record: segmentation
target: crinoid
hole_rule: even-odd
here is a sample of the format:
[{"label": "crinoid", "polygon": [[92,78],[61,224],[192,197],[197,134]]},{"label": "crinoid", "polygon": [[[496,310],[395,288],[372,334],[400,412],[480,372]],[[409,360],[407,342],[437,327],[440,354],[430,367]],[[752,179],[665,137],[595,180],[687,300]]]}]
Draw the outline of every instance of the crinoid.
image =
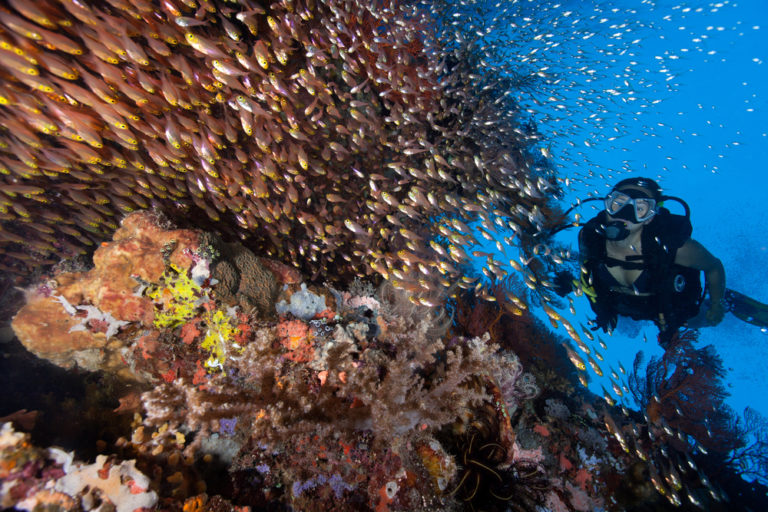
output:
[{"label": "crinoid", "polygon": [[543,501],[543,496],[547,488],[546,480],[541,468],[532,464],[503,464],[499,462],[507,458],[506,449],[500,444],[484,438],[478,429],[464,435],[457,482],[449,494],[466,503],[470,510],[510,510],[522,512],[534,512]]},{"label": "crinoid", "polygon": [[534,512],[543,502],[543,497],[547,489],[547,481],[542,468],[534,464],[514,461],[512,457],[512,446],[514,439],[509,420],[505,413],[495,404],[488,402],[483,406],[473,412],[474,417],[467,422],[454,425],[453,435],[446,445],[454,448],[459,468],[454,487],[449,487],[448,494],[467,504],[470,510],[510,510],[522,512]]}]

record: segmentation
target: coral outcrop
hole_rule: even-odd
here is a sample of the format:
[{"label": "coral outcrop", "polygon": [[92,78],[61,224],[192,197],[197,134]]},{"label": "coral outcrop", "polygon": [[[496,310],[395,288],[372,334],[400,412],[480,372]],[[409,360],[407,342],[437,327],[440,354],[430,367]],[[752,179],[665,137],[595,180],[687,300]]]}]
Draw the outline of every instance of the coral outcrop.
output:
[{"label": "coral outcrop", "polygon": [[73,455],[55,447],[46,449],[38,448],[32,444],[29,435],[14,430],[10,423],[4,423],[0,430],[0,507],[11,507],[15,510],[32,512],[40,510],[68,510],[132,512],[152,509],[158,502],[158,495],[149,489],[150,479],[135,468],[135,461],[119,461],[100,454],[92,465],[74,459]]},{"label": "coral outcrop", "polygon": [[[473,412],[487,406],[493,409],[494,441],[504,447],[503,465],[513,467],[510,414],[538,391],[514,354],[503,353],[485,337],[448,336],[446,319],[410,302],[408,295],[386,284],[379,290],[357,283],[348,291],[295,282],[292,273],[233,244],[211,243],[211,236],[198,231],[165,229],[150,213],[140,212],[127,216],[113,241],[100,246],[93,269],[81,273],[64,272],[28,293],[30,299],[12,323],[24,344],[60,365],[106,371],[153,385],[148,391],[123,398],[120,411],[141,413],[133,432],[118,443],[120,450],[152,475],[161,475],[156,491],[190,499],[206,487],[204,460],[229,465],[237,497],[254,506],[280,502],[301,509],[314,507],[358,510],[362,503],[377,509],[406,510],[441,508],[450,505],[458,465],[446,446],[455,429],[467,433]],[[239,274],[216,280],[217,267]],[[186,460],[188,469],[178,474],[179,460]],[[36,336],[45,336],[48,345],[41,345]],[[102,284],[109,293],[97,293]]]},{"label": "coral outcrop", "polygon": [[232,305],[238,304],[242,310],[249,311],[253,309],[260,315],[267,316],[275,314],[274,303],[280,289],[280,283],[272,269],[278,270],[277,275],[291,281],[297,280],[296,271],[278,262],[257,257],[240,243],[225,243],[211,236],[211,246],[220,253],[211,269],[211,275],[217,282],[217,295],[222,301]]},{"label": "coral outcrop", "polygon": [[[202,350],[221,355],[225,342],[221,339],[234,336],[235,330],[223,308],[239,305],[242,311],[253,311],[258,315],[274,315],[274,302],[282,284],[260,259],[238,244],[219,244],[221,251],[209,243],[212,237],[200,231],[163,228],[161,218],[149,212],[137,212],[126,217],[110,242],[105,242],[95,251],[92,269],[79,272],[62,272],[26,290],[26,305],[13,317],[12,326],[21,343],[35,354],[66,368],[75,366],[90,370],[104,370],[142,381],[149,377],[145,371],[137,371],[133,352],[139,350],[141,360],[151,351],[163,329],[181,329],[181,339],[189,339],[199,321],[204,321]],[[220,307],[217,311],[203,305],[213,292],[214,283]],[[279,276],[296,279],[291,270],[277,262],[270,262],[271,267],[281,270]],[[218,281],[211,273],[211,267],[222,280]]]},{"label": "coral outcrop", "polygon": [[17,313],[12,322],[14,331],[23,344],[33,353],[65,367],[78,366],[89,370],[106,369],[120,372],[126,365],[121,361],[124,344],[115,334],[128,325],[138,328],[151,328],[155,315],[153,301],[143,294],[147,286],[159,283],[167,266],[173,265],[186,270],[193,266],[192,254],[198,249],[197,234],[189,230],[168,230],[161,228],[156,217],[147,212],[126,217],[110,242],[103,243],[94,253],[92,269],[84,272],[63,272],[41,284],[27,290],[25,306]]}]

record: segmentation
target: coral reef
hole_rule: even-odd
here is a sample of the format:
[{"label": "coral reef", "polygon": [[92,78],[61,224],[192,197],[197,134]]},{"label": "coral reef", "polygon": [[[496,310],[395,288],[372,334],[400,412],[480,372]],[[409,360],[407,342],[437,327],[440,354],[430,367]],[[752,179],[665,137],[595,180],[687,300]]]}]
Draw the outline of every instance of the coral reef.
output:
[{"label": "coral reef", "polygon": [[[202,456],[203,440],[226,431],[241,447],[233,463],[237,475],[259,474],[258,497],[252,497],[254,506],[278,498],[300,509],[359,509],[363,504],[395,510],[446,507],[447,496],[441,496],[453,474],[447,469],[441,474],[438,468],[456,466],[440,447],[434,433],[460,420],[489,399],[513,410],[532,390],[522,387],[521,368],[516,359],[495,354],[497,349],[478,339],[454,339],[446,344],[426,336],[430,326],[428,319],[415,324],[390,315],[384,306],[377,316],[383,334],[369,341],[366,326],[340,316],[335,321],[284,319],[274,327],[256,327],[242,353],[228,358],[222,372],[209,376],[203,386],[195,387],[179,378],[142,395],[146,417],[140,429],[142,446],[174,449],[164,443],[194,433],[194,440],[183,445],[184,456]],[[473,383],[481,374],[495,380],[505,379],[504,394],[494,398]],[[432,446],[432,456],[443,454],[444,460],[425,464],[413,446]]]},{"label": "coral reef", "polygon": [[[374,296],[357,296],[332,289],[326,291],[332,309],[303,283],[275,309],[279,316],[262,316],[255,309],[247,314],[227,304],[232,289],[210,277],[212,250],[198,241],[211,238],[200,232],[163,229],[152,215],[140,212],[127,216],[114,242],[103,244],[102,251],[135,246],[142,257],[131,258],[126,248],[121,254],[134,265],[113,265],[105,272],[100,258],[88,273],[53,275],[50,296],[55,297],[65,280],[70,289],[88,289],[96,276],[123,284],[136,275],[125,304],[148,301],[153,316],[137,316],[114,329],[110,337],[120,348],[120,368],[110,359],[91,360],[92,368],[152,384],[148,391],[123,397],[119,410],[136,414],[134,432],[118,441],[117,447],[153,477],[153,487],[178,499],[191,498],[207,489],[205,462],[230,467],[237,500],[256,506],[279,501],[300,509],[336,507],[408,510],[449,507],[453,497],[447,490],[457,477],[457,462],[441,443],[466,435],[474,415],[490,407],[497,441],[504,446],[503,466],[513,468],[511,414],[538,391],[514,354],[502,352],[486,338],[446,337],[444,320],[410,301],[407,294],[385,284]],[[13,321],[24,343],[51,303],[67,314],[94,305],[58,300],[40,301],[36,292]],[[73,333],[61,328],[51,340],[69,344]],[[74,356],[65,361],[56,353],[51,360],[68,367]],[[188,243],[168,246],[180,232]],[[164,264],[140,271],[142,261]],[[357,284],[356,291],[372,293],[374,289]],[[126,306],[118,303],[113,311],[127,311]],[[83,294],[80,301],[95,300]]]},{"label": "coral reef", "polygon": [[[32,352],[65,367],[77,366],[92,370],[108,368],[115,370],[123,368],[121,351],[124,347],[115,335],[127,326],[150,327],[155,319],[155,308],[151,298],[143,295],[144,288],[149,284],[160,283],[168,264],[185,270],[193,266],[192,254],[197,248],[196,234],[187,230],[163,230],[152,215],[146,214],[128,216],[115,233],[112,242],[102,244],[94,253],[92,269],[85,272],[64,272],[27,291],[26,304],[14,317],[12,327],[23,344]],[[46,318],[46,322],[39,322],[40,317]]]},{"label": "coral reef", "polygon": [[[77,462],[63,451],[35,449],[29,439],[4,426],[0,467],[3,506],[132,510],[428,510],[620,510],[636,503],[655,510],[699,502],[715,511],[728,493],[697,470],[715,460],[686,436],[702,425],[669,417],[669,406],[691,383],[660,370],[646,375],[647,418],[583,392],[585,361],[530,314],[529,302],[549,308],[548,266],[560,254],[546,244],[559,190],[535,127],[512,94],[544,71],[526,76],[488,62],[514,62],[504,50],[482,44],[484,19],[468,21],[466,3],[334,0],[105,2],[8,0],[0,8],[0,266],[4,274],[1,320],[10,316],[13,286],[33,283],[11,325],[23,347],[58,367],[35,363],[49,386],[41,415],[58,437],[75,437],[74,428],[93,433]],[[506,263],[471,248],[480,238],[519,247],[520,255]],[[695,419],[718,390],[716,370],[689,409]],[[697,367],[715,360],[683,345],[673,364]],[[37,416],[14,397],[8,419],[29,426]],[[487,257],[482,272],[493,284],[488,286],[468,269],[469,253]],[[75,397],[49,390],[78,377],[83,390]]]},{"label": "coral reef", "polygon": [[150,372],[143,364],[158,347],[160,333],[176,331],[187,346],[198,335],[203,334],[198,350],[208,354],[205,365],[214,368],[230,349],[240,331],[236,328],[241,322],[228,303],[233,298],[260,303],[265,306],[255,312],[271,313],[280,283],[269,270],[259,265],[258,259],[241,248],[235,261],[247,260],[252,265],[244,270],[249,273],[235,293],[225,282],[217,283],[216,290],[222,292],[218,308],[213,306],[211,284],[216,282],[209,269],[230,263],[229,253],[215,253],[209,244],[200,242],[201,232],[163,229],[159,218],[151,213],[138,212],[125,217],[111,242],[103,242],[94,254],[94,267],[85,272],[63,272],[26,291],[26,305],[13,317],[12,326],[20,341],[32,352],[61,366],[113,372],[138,381],[164,374],[167,378],[177,371],[165,362]]},{"label": "coral reef", "polygon": [[0,430],[0,478],[4,484],[0,488],[0,505],[30,512],[40,510],[115,510],[119,512],[130,512],[153,508],[158,500],[156,493],[148,489],[150,479],[135,468],[135,461],[118,462],[103,455],[98,456],[93,465],[73,460],[73,455],[58,448],[41,449],[33,446],[27,434],[14,431],[10,423],[5,423]]},{"label": "coral reef", "polygon": [[[54,333],[48,344],[70,346],[67,360],[56,352],[39,352],[64,367],[82,363],[133,384],[113,387],[121,401],[114,414],[126,416],[98,446],[99,456],[92,464],[67,465],[62,457],[49,464],[73,467],[79,483],[94,471],[136,471],[113,458],[131,461],[148,480],[136,485],[157,495],[157,510],[234,510],[238,507],[274,510],[453,510],[465,507],[493,510],[618,510],[633,502],[661,511],[685,501],[717,509],[727,493],[701,471],[724,459],[712,444],[694,441],[695,426],[673,418],[665,404],[690,387],[690,379],[710,377],[694,402],[679,405],[695,418],[698,410],[712,417],[711,407],[695,408],[716,398],[718,368],[708,351],[692,349],[690,336],[674,340],[677,350],[650,364],[643,381],[636,374],[633,385],[650,405],[645,417],[623,407],[611,407],[579,387],[576,378],[551,373],[551,368],[573,368],[566,353],[555,350],[536,352],[529,347],[561,344],[517,307],[502,284],[491,287],[498,301],[479,301],[469,293],[460,294],[450,309],[417,305],[408,294],[385,281],[377,288],[358,280],[344,290],[296,281],[289,271],[272,273],[260,282],[274,283],[269,314],[233,305],[233,288],[211,277],[210,270],[227,255],[208,243],[212,235],[196,230],[176,230],[150,213],[138,212],[126,217],[115,241],[105,243],[99,250],[119,252],[128,263],[104,268],[100,259],[89,272],[60,272],[28,290],[28,302],[13,321],[25,343],[45,320],[50,308],[79,321]],[[108,317],[93,303],[99,296],[67,294],[59,291],[92,289],[95,276],[118,283],[134,282],[123,303],[110,294],[112,310],[131,321]],[[93,332],[115,347],[115,357],[85,358],[72,346],[73,335]],[[57,473],[56,489],[83,498],[81,489]],[[131,305],[147,301],[152,315],[129,315]],[[708,361],[710,374],[683,371],[704,361]],[[120,502],[120,490],[98,491]],[[665,367],[681,371],[677,378],[662,375]],[[11,415],[24,423],[29,414]],[[439,304],[446,297],[434,296],[428,299]],[[731,480],[728,489],[744,490]]]}]

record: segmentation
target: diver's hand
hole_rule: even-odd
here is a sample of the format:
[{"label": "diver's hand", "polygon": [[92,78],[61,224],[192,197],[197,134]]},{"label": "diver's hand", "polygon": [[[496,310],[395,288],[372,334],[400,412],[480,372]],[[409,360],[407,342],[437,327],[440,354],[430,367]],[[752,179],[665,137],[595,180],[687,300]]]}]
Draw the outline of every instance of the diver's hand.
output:
[{"label": "diver's hand", "polygon": [[706,314],[707,322],[712,326],[718,325],[723,319],[725,312],[725,308],[723,304],[719,302],[712,302]]}]

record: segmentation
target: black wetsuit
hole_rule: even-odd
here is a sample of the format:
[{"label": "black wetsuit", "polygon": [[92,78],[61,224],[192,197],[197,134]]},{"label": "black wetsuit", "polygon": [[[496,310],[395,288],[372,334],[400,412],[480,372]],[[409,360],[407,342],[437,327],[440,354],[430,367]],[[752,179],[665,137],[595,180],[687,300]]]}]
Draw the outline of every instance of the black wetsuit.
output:
[{"label": "black wetsuit", "polygon": [[[692,229],[687,217],[670,213],[667,209],[661,208],[652,221],[644,226],[641,237],[642,255],[630,256],[626,261],[608,257],[606,249],[606,239],[603,228],[607,221],[607,213],[601,212],[581,229],[583,262],[587,274],[582,276],[582,282],[591,283],[595,296],[590,298],[590,305],[598,317],[598,324],[605,324],[605,319],[615,319],[616,315],[628,316],[636,320],[653,320],[659,327],[663,336],[671,336],[688,319],[696,315],[702,299],[701,272],[697,269],[674,264],[677,251],[690,237]],[[637,293],[650,293],[650,295],[638,295],[618,290],[626,288],[613,277],[607,267],[617,265],[629,269],[642,269],[641,273],[633,284]]]}]

